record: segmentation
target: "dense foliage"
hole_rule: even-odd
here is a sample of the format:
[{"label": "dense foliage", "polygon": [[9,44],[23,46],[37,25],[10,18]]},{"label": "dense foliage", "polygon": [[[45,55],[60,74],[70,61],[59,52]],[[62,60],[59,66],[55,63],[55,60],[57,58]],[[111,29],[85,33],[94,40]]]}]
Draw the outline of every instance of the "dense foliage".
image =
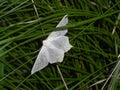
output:
[{"label": "dense foliage", "polygon": [[[0,90],[65,90],[65,88],[57,69],[55,64],[49,65],[44,69],[30,76],[31,69],[37,56],[39,50],[42,45],[42,40],[46,39],[50,32],[57,29],[55,27],[62,17],[67,14],[69,19],[69,24],[66,26],[69,30],[67,34],[73,47],[70,51],[65,54],[64,62],[58,64],[65,80],[69,90],[100,90],[103,86],[105,90],[109,87],[109,90],[120,90],[119,72],[120,64],[115,69],[115,71],[110,79],[108,80],[108,76],[109,77],[113,71],[116,64],[119,64],[119,58],[117,58],[119,54],[120,44],[120,36],[119,38],[120,30],[120,22],[119,24],[120,17],[119,13],[120,13],[120,0],[35,0],[34,2],[31,0],[1,0],[0,3]],[[109,81],[105,85],[105,80]]]}]

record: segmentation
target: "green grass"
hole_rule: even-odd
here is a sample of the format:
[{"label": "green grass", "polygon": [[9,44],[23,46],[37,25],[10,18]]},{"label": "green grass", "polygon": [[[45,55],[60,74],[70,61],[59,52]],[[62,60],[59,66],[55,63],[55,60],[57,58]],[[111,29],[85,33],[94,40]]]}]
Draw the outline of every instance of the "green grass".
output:
[{"label": "green grass", "polygon": [[[32,75],[30,75],[31,70],[37,56],[39,50],[42,45],[42,41],[53,31],[56,30],[56,26],[61,19],[64,15],[68,14],[69,22],[67,26],[68,30],[67,36],[69,37],[70,42],[73,47],[70,51],[65,54],[64,61],[58,64],[65,80],[69,90],[100,90],[104,86],[103,90],[120,90],[119,80],[118,76],[120,72],[120,66],[117,67],[114,72],[114,68],[119,61],[118,54],[119,56],[120,42],[120,36],[119,38],[120,30],[119,16],[120,10],[120,0],[115,0],[110,2],[110,0],[94,0],[91,3],[90,0],[35,0],[33,4],[31,0],[1,0],[0,3],[0,90],[60,90],[66,90],[57,69],[56,64],[49,65],[45,68],[38,72]],[[39,17],[36,15],[35,8],[32,6],[35,5],[37,9]],[[105,81],[108,79],[112,72],[113,74],[105,85]],[[115,32],[112,30],[115,29]]]}]

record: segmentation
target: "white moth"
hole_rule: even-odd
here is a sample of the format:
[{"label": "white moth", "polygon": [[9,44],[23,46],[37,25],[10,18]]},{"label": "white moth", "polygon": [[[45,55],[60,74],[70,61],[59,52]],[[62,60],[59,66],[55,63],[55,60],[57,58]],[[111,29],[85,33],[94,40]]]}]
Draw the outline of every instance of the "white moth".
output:
[{"label": "white moth", "polygon": [[[66,29],[63,30],[53,31],[48,37],[47,39],[43,41],[43,45],[41,49],[35,62],[31,71],[31,75],[32,74],[44,68],[48,65],[48,63],[52,64],[53,63],[62,62],[64,57],[64,53],[70,50],[72,46],[73,45],[70,45],[68,37],[64,35],[69,31]],[[67,15],[65,15],[56,27],[59,27],[64,26],[68,23],[68,19]]]}]

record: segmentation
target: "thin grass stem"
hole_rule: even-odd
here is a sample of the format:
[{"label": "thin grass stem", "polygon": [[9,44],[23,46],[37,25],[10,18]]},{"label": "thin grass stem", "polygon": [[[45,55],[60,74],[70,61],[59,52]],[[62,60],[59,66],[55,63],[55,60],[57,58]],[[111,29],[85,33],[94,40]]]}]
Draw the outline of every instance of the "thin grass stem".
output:
[{"label": "thin grass stem", "polygon": [[63,76],[58,65],[56,65],[59,73],[63,82],[66,89],[67,90],[68,90],[68,88]]}]

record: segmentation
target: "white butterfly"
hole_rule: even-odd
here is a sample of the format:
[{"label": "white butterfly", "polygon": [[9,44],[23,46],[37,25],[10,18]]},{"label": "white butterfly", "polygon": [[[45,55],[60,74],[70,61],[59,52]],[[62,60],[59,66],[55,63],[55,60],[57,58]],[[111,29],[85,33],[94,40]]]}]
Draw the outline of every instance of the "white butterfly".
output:
[{"label": "white butterfly", "polygon": [[[41,49],[35,62],[31,71],[31,75],[32,74],[42,69],[48,65],[48,63],[52,64],[53,63],[62,62],[64,57],[64,53],[70,50],[72,46],[71,44],[70,46],[69,40],[67,36],[63,36],[69,31],[67,29],[63,29],[65,30],[54,31],[49,35],[47,39],[43,41],[43,45]],[[68,19],[67,15],[65,15],[56,27],[64,26],[68,23]]]}]

